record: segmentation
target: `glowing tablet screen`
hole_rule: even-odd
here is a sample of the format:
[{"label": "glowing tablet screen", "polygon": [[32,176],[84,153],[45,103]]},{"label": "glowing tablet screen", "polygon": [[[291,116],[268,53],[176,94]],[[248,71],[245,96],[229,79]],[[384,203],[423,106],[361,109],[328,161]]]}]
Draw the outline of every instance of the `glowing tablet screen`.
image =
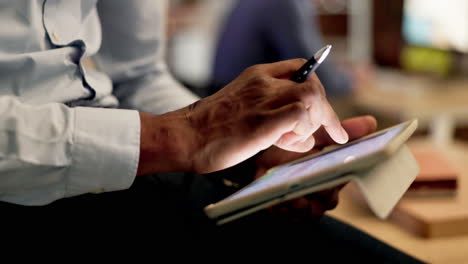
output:
[{"label": "glowing tablet screen", "polygon": [[287,166],[281,167],[263,176],[249,185],[225,199],[226,200],[232,200],[258,191],[262,189],[269,188],[276,185],[281,185],[290,181],[294,182],[315,173],[353,160],[357,158],[371,154],[379,151],[397,135],[403,130],[405,126],[401,125],[383,133],[359,142],[351,143],[348,145],[324,154],[297,163],[293,163]]}]

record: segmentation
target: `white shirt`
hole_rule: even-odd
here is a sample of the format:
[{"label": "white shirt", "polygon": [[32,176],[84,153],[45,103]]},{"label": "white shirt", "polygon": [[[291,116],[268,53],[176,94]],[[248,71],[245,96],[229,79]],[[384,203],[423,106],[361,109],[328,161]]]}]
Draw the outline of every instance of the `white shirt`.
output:
[{"label": "white shirt", "polygon": [[[162,113],[180,108],[198,100],[196,96],[184,88],[171,77],[164,61],[164,19],[167,7],[165,1],[141,0],[23,0],[11,0],[0,3],[0,200],[25,205],[43,205],[58,199],[91,192],[105,192],[128,188],[133,182],[138,164],[140,139],[140,121],[137,111],[114,108],[134,109],[147,112]],[[91,71],[83,66],[85,59],[92,56],[99,71]]]}]

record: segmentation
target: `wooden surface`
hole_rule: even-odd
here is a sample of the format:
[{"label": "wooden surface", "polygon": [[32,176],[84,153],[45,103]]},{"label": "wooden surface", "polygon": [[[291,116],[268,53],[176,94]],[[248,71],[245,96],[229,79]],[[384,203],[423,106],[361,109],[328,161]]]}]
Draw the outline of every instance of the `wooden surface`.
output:
[{"label": "wooden surface", "polygon": [[[382,220],[375,217],[365,204],[356,194],[356,190],[353,185],[347,185],[340,194],[340,202],[337,208],[327,213],[356,227],[401,250],[430,263],[468,263],[468,143],[454,142],[453,144],[437,148],[449,158],[455,168],[460,171],[459,188],[456,197],[442,197],[420,198],[415,199],[407,197],[403,198],[398,207],[413,213],[408,219],[402,219],[407,222],[405,228],[394,219]],[[414,138],[410,140],[409,145],[424,147],[431,142],[426,139]],[[417,231],[419,227],[427,230],[424,232],[433,232],[430,238],[422,236],[421,230]],[[408,231],[411,224],[413,224],[412,231]]]}]

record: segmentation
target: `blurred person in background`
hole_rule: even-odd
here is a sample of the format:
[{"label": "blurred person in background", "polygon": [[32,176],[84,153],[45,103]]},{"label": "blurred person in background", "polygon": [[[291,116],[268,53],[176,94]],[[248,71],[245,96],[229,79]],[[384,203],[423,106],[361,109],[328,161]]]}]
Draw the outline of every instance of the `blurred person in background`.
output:
[{"label": "blurred person in background", "polygon": [[[223,23],[220,27],[218,39],[215,50],[214,61],[212,67],[212,86],[209,90],[209,94],[213,93],[235,78],[242,70],[249,66],[261,63],[267,63],[295,58],[311,58],[314,53],[325,45],[320,31],[314,1],[310,0],[258,0],[254,1],[246,0],[235,0],[225,17]],[[318,68],[317,73],[327,92],[328,97],[344,97],[351,94],[356,85],[354,78],[358,77],[351,74],[351,70],[345,70],[339,67],[329,58]],[[333,57],[333,51],[329,57]]]}]

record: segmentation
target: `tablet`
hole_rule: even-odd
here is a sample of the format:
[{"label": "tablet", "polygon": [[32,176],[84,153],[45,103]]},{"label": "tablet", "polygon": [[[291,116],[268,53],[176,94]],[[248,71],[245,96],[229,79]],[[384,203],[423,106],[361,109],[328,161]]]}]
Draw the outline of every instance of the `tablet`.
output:
[{"label": "tablet", "polygon": [[280,202],[298,197],[308,193],[307,189],[311,192],[317,191],[316,186],[333,187],[326,184],[328,182],[336,182],[336,185],[344,183],[338,179],[366,170],[389,157],[403,145],[417,128],[417,120],[413,119],[385,129],[375,132],[357,140],[351,141],[342,145],[334,145],[326,149],[293,161],[271,168],[264,175],[221,201],[205,206],[204,211],[208,217],[215,220],[218,224],[222,224]]}]

